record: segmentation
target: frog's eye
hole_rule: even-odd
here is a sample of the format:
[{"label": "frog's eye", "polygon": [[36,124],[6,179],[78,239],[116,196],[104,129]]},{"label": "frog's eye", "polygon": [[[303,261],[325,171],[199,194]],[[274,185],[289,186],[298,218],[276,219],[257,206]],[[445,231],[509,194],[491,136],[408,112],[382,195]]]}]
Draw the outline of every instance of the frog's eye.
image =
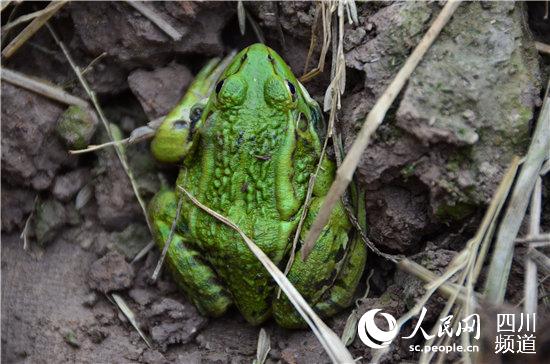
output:
[{"label": "frog's eye", "polygon": [[288,80],[286,80],[286,82],[288,89],[292,96],[292,100],[296,102],[297,96],[296,88],[293,83]]},{"label": "frog's eye", "polygon": [[237,75],[233,75],[223,80],[218,82],[215,90],[217,95],[217,99],[221,107],[229,107],[236,106],[242,104],[246,95],[247,89],[246,83]]},{"label": "frog's eye", "polygon": [[265,82],[264,87],[264,93],[267,103],[274,106],[284,108],[290,108],[295,106],[296,97],[296,89],[293,84],[286,80],[281,79],[279,76],[272,76]]}]

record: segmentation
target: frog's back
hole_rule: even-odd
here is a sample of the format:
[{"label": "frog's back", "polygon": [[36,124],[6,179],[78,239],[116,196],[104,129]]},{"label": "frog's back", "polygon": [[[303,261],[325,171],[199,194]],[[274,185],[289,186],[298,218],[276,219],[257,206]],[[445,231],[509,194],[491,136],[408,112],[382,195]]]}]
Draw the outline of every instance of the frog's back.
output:
[{"label": "frog's back", "polygon": [[[264,46],[253,46],[236,56],[236,60],[229,66],[208,103],[203,114],[200,140],[194,161],[180,177],[180,181],[199,201],[233,221],[278,265],[287,252],[291,241],[290,237],[296,226],[298,209],[281,208],[281,173],[288,179],[294,178],[294,165],[288,161],[294,158],[297,165],[311,165],[300,174],[306,177],[316,164],[310,153],[295,153],[296,147],[295,114],[280,106],[296,105],[295,90],[288,90],[289,77],[295,82],[294,76],[285,74],[281,76],[280,66]],[[186,206],[182,211],[191,236],[231,291],[239,309],[250,322],[260,322],[270,315],[273,286],[271,278],[237,233],[195,206]],[[307,181],[303,178],[292,192],[303,197],[307,188]]]}]

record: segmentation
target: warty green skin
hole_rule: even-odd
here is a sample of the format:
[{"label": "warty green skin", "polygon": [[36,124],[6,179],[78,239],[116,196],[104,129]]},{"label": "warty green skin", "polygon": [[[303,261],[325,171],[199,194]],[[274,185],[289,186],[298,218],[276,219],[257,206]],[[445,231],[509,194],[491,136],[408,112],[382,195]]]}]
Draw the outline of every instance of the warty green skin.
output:
[{"label": "warty green skin", "polygon": [[[182,166],[177,182],[202,203],[233,221],[283,270],[286,264],[304,204],[310,174],[314,172],[320,156],[321,146],[316,130],[321,117],[318,105],[312,100],[285,63],[272,49],[260,44],[255,44],[241,51],[228,66],[208,100],[201,117],[194,125],[174,125],[175,116],[165,121],[163,134],[154,138],[152,152],[161,161],[173,161],[176,153],[181,160]],[[274,281],[235,231],[214,219],[184,197],[181,212],[167,256],[168,263],[177,282],[203,314],[216,317],[221,315],[234,303],[250,324],[260,324],[271,316],[283,327],[296,328],[306,325],[283,293],[277,299]],[[363,244],[348,237],[351,226],[343,207],[340,203],[334,210],[326,227],[307,261],[302,261],[298,252],[287,277],[320,315],[330,316],[350,304],[365,265],[366,251]],[[172,222],[176,215],[177,202],[182,193],[177,187],[175,191],[161,190],[150,203],[149,212],[157,245],[162,248],[169,235]],[[325,157],[313,191],[313,199],[300,235],[302,239],[312,223],[334,177],[334,165]],[[179,149],[174,146],[174,139],[170,137],[169,127],[179,134],[181,143]]]}]

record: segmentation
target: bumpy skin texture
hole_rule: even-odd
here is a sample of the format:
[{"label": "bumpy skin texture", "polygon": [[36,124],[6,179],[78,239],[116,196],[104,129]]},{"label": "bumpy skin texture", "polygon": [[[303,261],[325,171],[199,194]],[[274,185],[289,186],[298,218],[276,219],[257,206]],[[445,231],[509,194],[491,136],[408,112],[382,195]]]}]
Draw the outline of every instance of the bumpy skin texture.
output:
[{"label": "bumpy skin texture", "polygon": [[[320,119],[320,108],[309,96],[284,62],[272,49],[256,43],[237,54],[224,72],[208,100],[201,117],[194,126],[191,121],[185,126],[171,118],[162,126],[163,133],[155,137],[152,150],[157,158],[164,161],[181,160],[183,164],[177,183],[207,206],[232,220],[280,267],[284,269],[304,204],[310,174],[314,171],[320,156],[321,146],[315,128]],[[293,328],[305,325],[284,294],[275,298],[275,284],[268,273],[250,251],[237,233],[198,208],[184,196],[180,217],[167,257],[169,264],[177,282],[203,314],[219,317],[233,302],[250,324],[260,324],[272,315],[281,326]],[[287,277],[321,316],[331,315],[349,305],[364,268],[366,253],[364,245],[347,237],[351,226],[342,206],[337,205],[328,224],[307,261],[301,261],[299,251]],[[157,193],[148,210],[155,229],[155,241],[161,248],[168,237],[181,192],[177,187],[175,192],[165,190]],[[313,190],[313,199],[301,233],[302,240],[312,222],[333,179],[334,165],[323,157],[323,165]],[[170,127],[181,136],[179,146],[175,146],[169,132]]]}]

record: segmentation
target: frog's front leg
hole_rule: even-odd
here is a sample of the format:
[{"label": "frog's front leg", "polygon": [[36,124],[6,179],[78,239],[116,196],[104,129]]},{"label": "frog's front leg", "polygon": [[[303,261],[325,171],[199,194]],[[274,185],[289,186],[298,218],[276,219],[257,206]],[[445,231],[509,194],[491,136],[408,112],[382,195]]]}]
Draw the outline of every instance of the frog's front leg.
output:
[{"label": "frog's front leg", "polygon": [[[220,283],[214,271],[201,258],[200,254],[194,247],[191,240],[181,233],[186,230],[181,220],[176,227],[166,258],[171,271],[176,282],[184,291],[188,299],[192,301],[202,314],[215,317],[221,316],[232,303],[230,296]],[[161,251],[169,236],[173,220],[176,214],[177,206],[177,201],[174,191],[162,190],[156,194],[150,203],[148,211],[152,222],[154,239]]]},{"label": "frog's front leg", "polygon": [[[301,253],[297,252],[292,266],[288,274],[288,278],[318,314],[327,317],[350,305],[364,268],[366,257],[366,249],[360,241],[348,241],[348,233],[351,227],[342,204],[338,204],[333,211],[330,219],[310,255],[305,262],[301,259]],[[279,325],[288,328],[297,328],[305,326],[305,322],[294,308],[286,296],[282,294],[273,304],[273,315]],[[304,238],[322,203],[322,198],[313,198],[309,213],[301,233],[301,238]]]}]

